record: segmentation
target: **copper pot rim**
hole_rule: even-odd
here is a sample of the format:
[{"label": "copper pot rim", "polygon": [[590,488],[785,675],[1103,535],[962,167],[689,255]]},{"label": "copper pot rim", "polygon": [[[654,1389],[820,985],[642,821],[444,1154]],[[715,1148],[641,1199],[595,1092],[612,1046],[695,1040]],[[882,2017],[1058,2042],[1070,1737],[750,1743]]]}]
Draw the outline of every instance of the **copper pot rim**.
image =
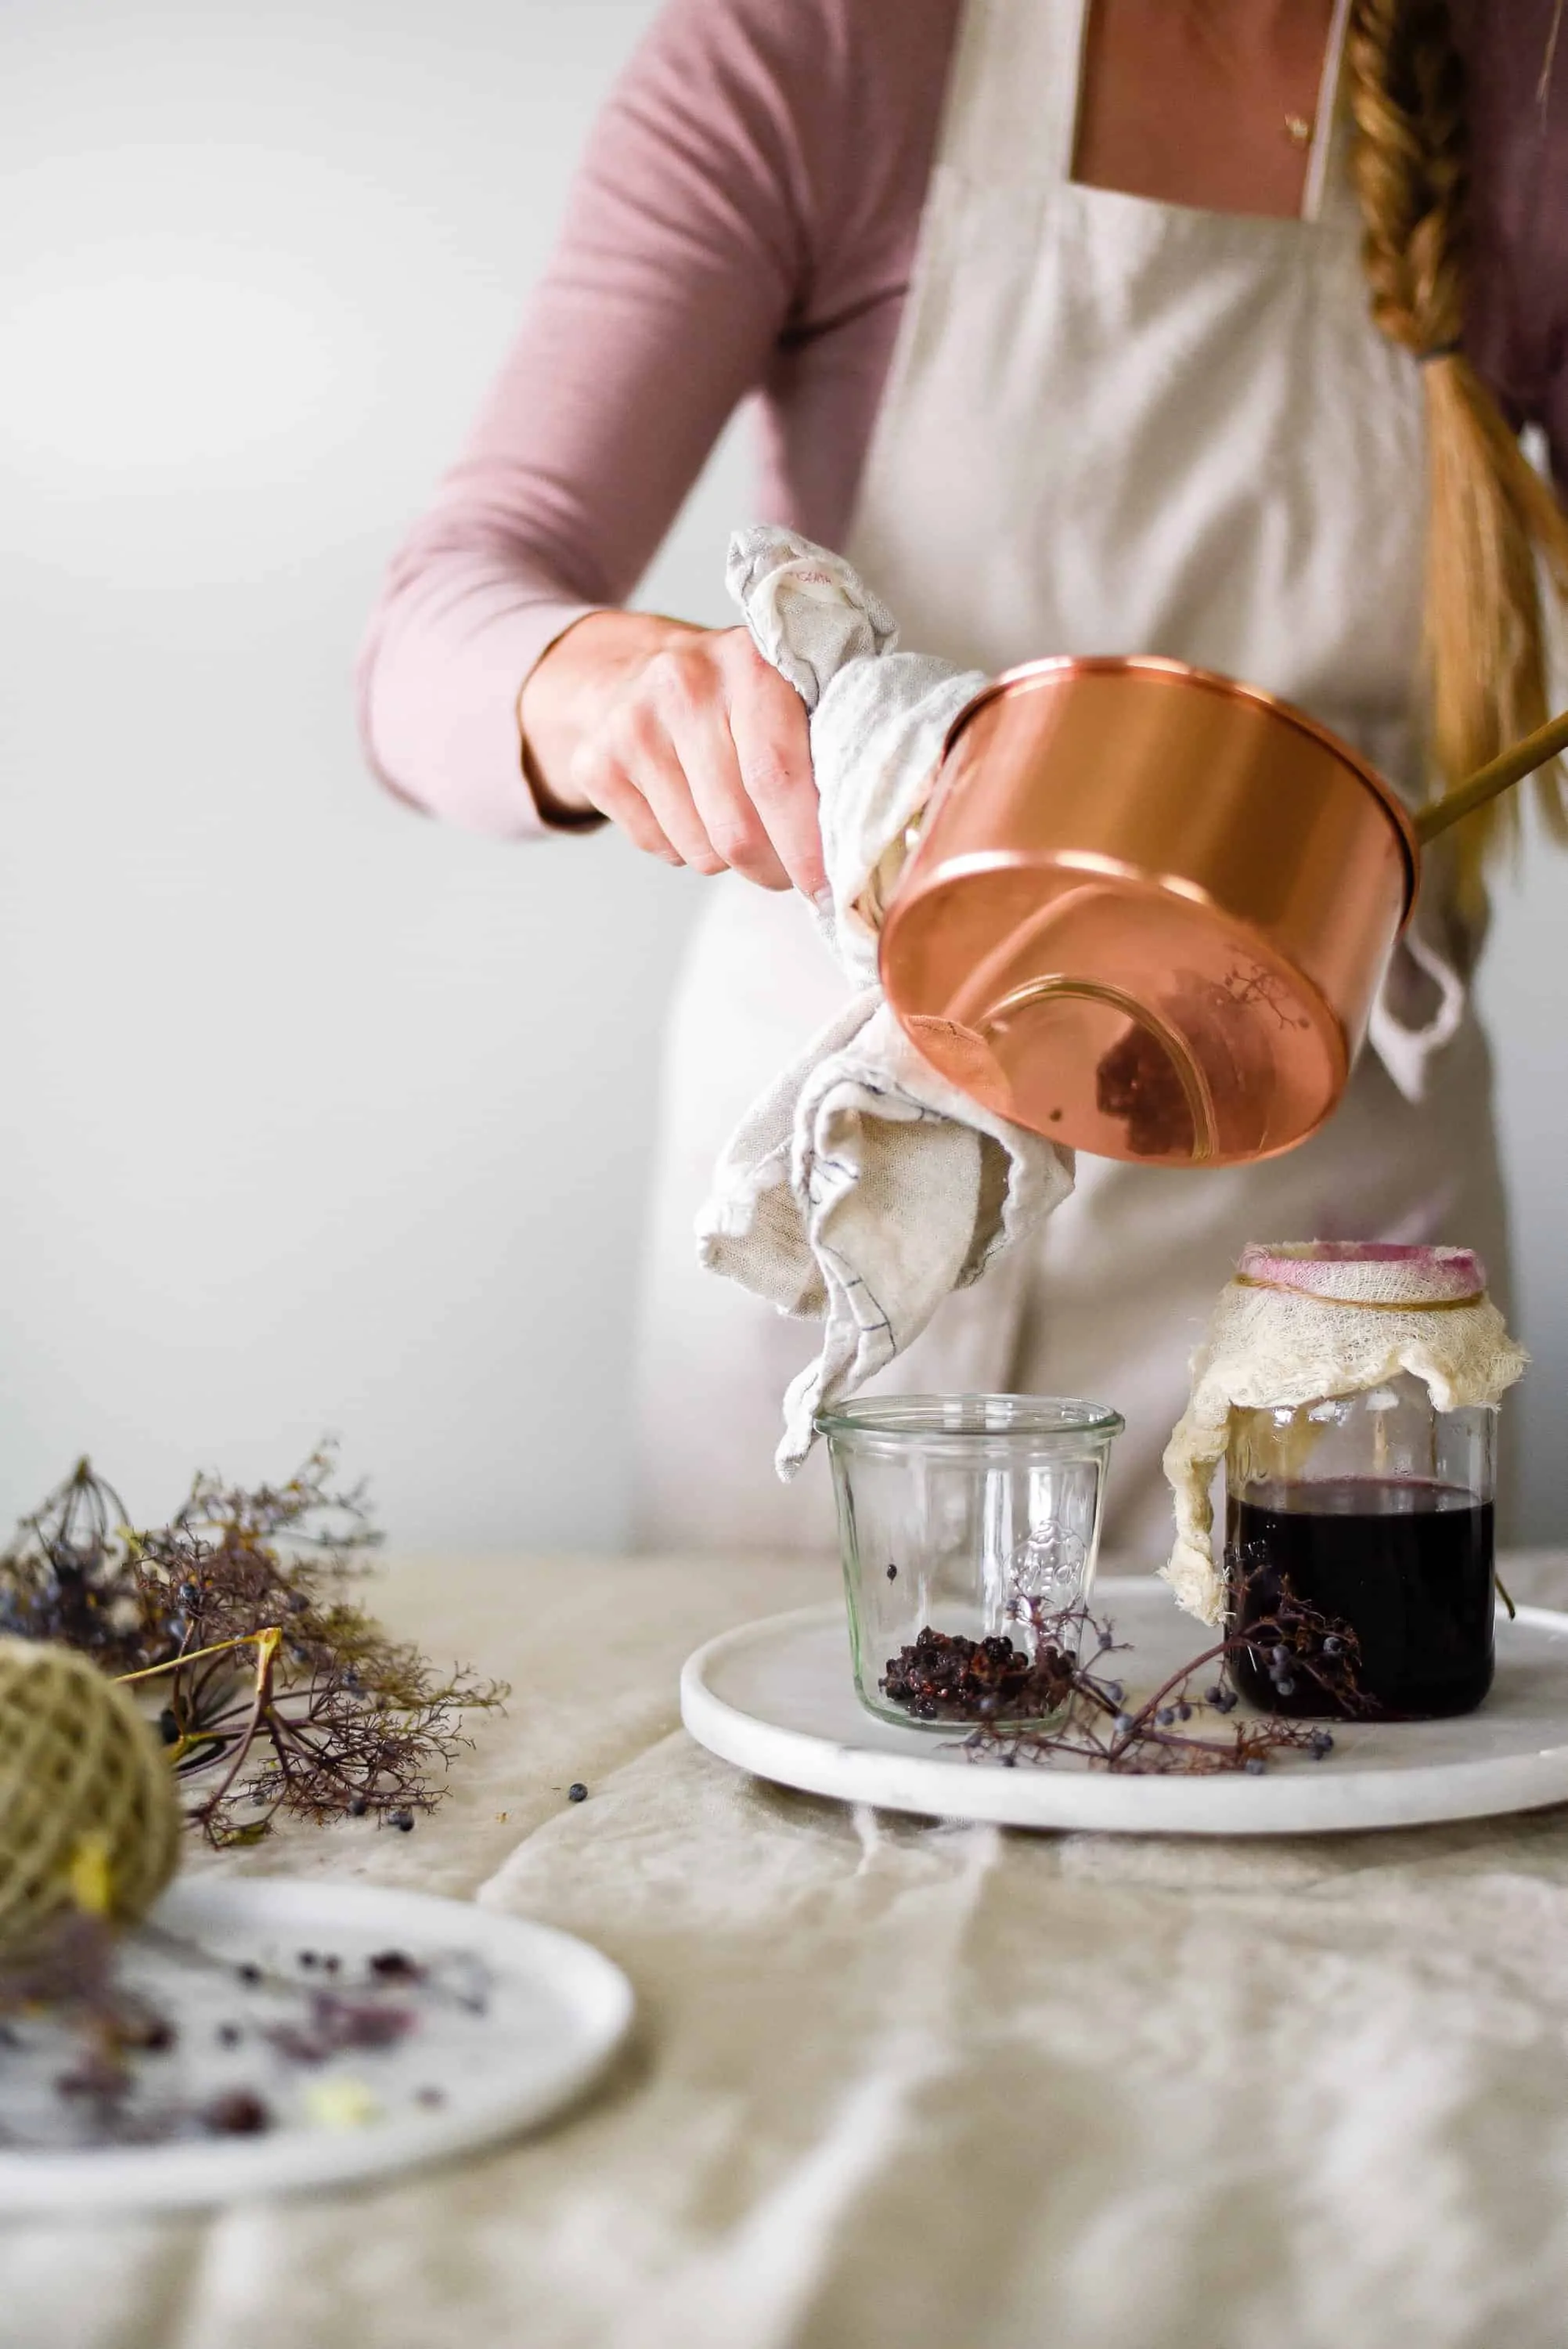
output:
[{"label": "copper pot rim", "polygon": [[1043,657],[1001,672],[980,688],[952,721],[944,739],[938,768],[945,764],[958,740],[974,719],[994,700],[1013,697],[1048,678],[1085,675],[1146,675],[1187,683],[1227,699],[1251,704],[1293,727],[1333,755],[1361,781],[1390,819],[1400,844],[1406,870],[1405,901],[1400,934],[1408,922],[1419,885],[1420,852],[1412,817],[1387,781],[1369,761],[1333,730],[1291,703],[1262,688],[1169,657],[1099,655]]}]

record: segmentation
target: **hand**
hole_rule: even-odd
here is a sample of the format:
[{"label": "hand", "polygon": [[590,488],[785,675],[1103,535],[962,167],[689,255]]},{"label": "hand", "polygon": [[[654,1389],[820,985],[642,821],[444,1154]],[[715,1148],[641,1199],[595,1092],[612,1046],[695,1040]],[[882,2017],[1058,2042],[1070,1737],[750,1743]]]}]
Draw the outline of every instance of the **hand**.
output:
[{"label": "hand", "polygon": [[709,875],[731,869],[770,891],[794,886],[813,899],[826,887],[806,709],[799,695],[757,651],[744,627],[709,631],[647,615],[603,611],[576,623],[544,656],[523,688],[519,705],[528,766],[545,809],[599,810],[645,852]]}]

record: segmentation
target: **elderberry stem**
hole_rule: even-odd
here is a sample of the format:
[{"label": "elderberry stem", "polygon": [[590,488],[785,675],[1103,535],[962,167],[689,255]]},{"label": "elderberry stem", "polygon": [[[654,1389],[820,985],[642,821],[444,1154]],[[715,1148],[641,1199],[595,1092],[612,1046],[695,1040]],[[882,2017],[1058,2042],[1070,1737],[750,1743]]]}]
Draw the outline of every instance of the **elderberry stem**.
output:
[{"label": "elderberry stem", "polygon": [[1192,1659],[1173,1674],[1143,1703],[1135,1718],[1135,1723],[1153,1714],[1167,1697],[1186,1685],[1197,1672],[1216,1660],[1227,1660],[1234,1641],[1228,1636],[1224,1640]]},{"label": "elderberry stem", "polygon": [[194,1651],[181,1652],[157,1664],[113,1676],[122,1685],[135,1683],[181,1668],[201,1659],[229,1652],[244,1646],[270,1642],[269,1655],[274,1652],[283,1634],[278,1627],[267,1627],[262,1630],[232,1638]]},{"label": "elderberry stem", "polygon": [[253,1636],[258,1652],[253,1699],[244,1727],[239,1732],[235,1755],[221,1784],[201,1807],[207,1816],[214,1816],[248,1762],[257,1734],[269,1707],[273,1664],[283,1636],[278,1627],[271,1627]]}]

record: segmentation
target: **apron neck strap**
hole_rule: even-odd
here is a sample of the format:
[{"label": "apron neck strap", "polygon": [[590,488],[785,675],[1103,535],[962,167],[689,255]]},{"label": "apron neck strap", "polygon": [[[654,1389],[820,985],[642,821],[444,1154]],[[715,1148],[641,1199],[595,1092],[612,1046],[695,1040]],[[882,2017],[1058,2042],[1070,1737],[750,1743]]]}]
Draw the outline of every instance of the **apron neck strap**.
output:
[{"label": "apron neck strap", "polygon": [[1346,49],[1352,0],[1335,0],[1319,91],[1301,217],[1310,223],[1358,218],[1358,207],[1350,174],[1350,149],[1355,131],[1348,103]]},{"label": "apron neck strap", "polygon": [[1015,176],[1017,157],[1028,156],[1030,181],[1065,181],[1071,178],[1089,0],[964,0],[959,33],[949,77],[940,153],[943,163],[967,180],[981,183]]}]

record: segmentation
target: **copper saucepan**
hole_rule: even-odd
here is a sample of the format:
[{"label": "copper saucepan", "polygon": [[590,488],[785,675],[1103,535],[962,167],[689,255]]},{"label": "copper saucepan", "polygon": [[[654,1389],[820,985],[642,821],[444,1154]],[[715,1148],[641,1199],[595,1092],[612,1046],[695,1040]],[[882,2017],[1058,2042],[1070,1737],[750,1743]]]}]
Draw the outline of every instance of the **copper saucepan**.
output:
[{"label": "copper saucepan", "polygon": [[1000,677],[963,711],[945,742],[935,791],[882,924],[880,968],[890,1004],[913,1041],[961,1090],[1026,1127],[1101,1156],[1160,1164],[1228,1164],[1273,1156],[1297,1145],[1326,1120],[1343,1092],[1394,948],[1415,903],[1422,843],[1568,747],[1568,714],[1553,721],[1446,797],[1412,817],[1375,769],[1326,728],[1264,692],[1171,660],[1111,657],[1039,661]]}]

